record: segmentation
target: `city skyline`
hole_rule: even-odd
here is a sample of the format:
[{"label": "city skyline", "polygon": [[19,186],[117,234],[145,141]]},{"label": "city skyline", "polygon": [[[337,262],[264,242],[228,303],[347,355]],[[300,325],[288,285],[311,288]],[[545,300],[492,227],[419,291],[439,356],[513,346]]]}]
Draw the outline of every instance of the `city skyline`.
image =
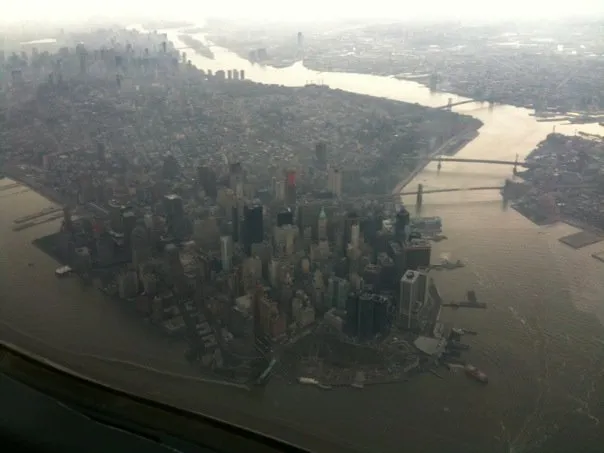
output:
[{"label": "city skyline", "polygon": [[25,21],[66,22],[92,18],[108,18],[115,19],[133,17],[168,20],[186,20],[196,22],[212,17],[252,20],[295,22],[335,21],[344,19],[379,20],[477,20],[490,22],[503,20],[562,19],[577,17],[594,18],[604,13],[604,4],[597,0],[579,0],[570,4],[563,3],[553,4],[544,0],[529,2],[514,0],[497,4],[487,4],[478,0],[462,0],[455,2],[436,0],[424,5],[408,1],[379,0],[368,5],[344,3],[340,1],[327,4],[318,0],[309,0],[293,15],[289,6],[275,0],[262,0],[252,3],[239,0],[234,0],[225,4],[200,4],[191,0],[179,0],[177,9],[167,10],[165,2],[135,0],[124,3],[112,0],[99,4],[87,4],[73,0],[60,0],[51,3],[40,0],[28,0],[3,7],[0,22],[5,23]]}]

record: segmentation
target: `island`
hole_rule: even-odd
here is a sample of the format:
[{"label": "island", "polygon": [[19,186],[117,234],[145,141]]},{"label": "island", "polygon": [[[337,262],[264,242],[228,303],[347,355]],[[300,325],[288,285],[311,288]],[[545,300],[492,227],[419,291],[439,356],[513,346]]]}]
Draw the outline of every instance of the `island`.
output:
[{"label": "island", "polygon": [[431,272],[432,243],[420,230],[439,231],[439,218],[412,221],[408,209],[393,202],[392,187],[425,164],[423,157],[456,149],[460,139],[480,127],[480,121],[448,111],[354,94],[318,85],[293,88],[256,84],[234,75],[236,68],[210,72],[193,66],[163,34],[100,30],[64,38],[75,46],[63,46],[56,52],[20,54],[4,62],[10,75],[5,92],[12,96],[0,114],[1,153],[4,173],[46,195],[58,204],[14,220],[14,234],[47,221],[61,219],[59,230],[34,242],[60,264],[54,272],[59,279],[77,275],[85,285],[92,285],[166,335],[186,340],[185,359],[208,381],[247,389],[265,384],[275,374],[304,384],[318,378],[329,388],[399,382],[418,372],[461,361],[459,335],[439,319],[442,300]]}]

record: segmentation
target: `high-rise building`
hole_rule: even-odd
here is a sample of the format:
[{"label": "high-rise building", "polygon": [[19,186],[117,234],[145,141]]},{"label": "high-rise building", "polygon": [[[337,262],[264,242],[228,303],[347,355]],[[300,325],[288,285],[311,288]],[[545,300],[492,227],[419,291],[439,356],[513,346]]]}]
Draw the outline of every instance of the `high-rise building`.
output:
[{"label": "high-rise building", "polygon": [[217,182],[216,173],[209,167],[205,166],[201,166],[197,168],[198,178],[198,183],[203,189],[207,196],[212,198],[216,198],[217,194]]},{"label": "high-rise building", "polygon": [[249,244],[261,243],[264,239],[263,216],[263,207],[257,204],[249,207],[244,205],[244,214],[245,230],[248,238]]},{"label": "high-rise building", "polygon": [[357,222],[351,226],[351,239],[350,244],[351,244],[353,248],[358,249],[360,245],[360,226]]},{"label": "high-rise building", "polygon": [[325,170],[327,166],[327,147],[324,142],[320,142],[315,145],[315,155],[317,166],[320,170]]},{"label": "high-rise building", "polygon": [[409,270],[402,276],[400,283],[400,289],[398,309],[398,318],[407,328],[411,328],[412,323],[413,311],[418,300],[420,281],[420,275],[418,271]]},{"label": "high-rise building", "polygon": [[296,185],[296,170],[287,170],[285,176],[285,200],[287,204],[291,206],[295,205],[296,201],[297,194]]},{"label": "high-rise building", "polygon": [[379,334],[383,335],[387,335],[389,331],[391,323],[391,314],[390,312],[392,303],[391,298],[383,295],[375,295],[374,300],[374,322],[373,331],[375,335]]},{"label": "high-rise building", "polygon": [[236,197],[240,200],[243,196],[243,185],[244,181],[243,168],[240,162],[236,162],[229,165],[229,183],[230,187],[234,192]]},{"label": "high-rise building", "polygon": [[380,282],[381,266],[374,264],[366,264],[363,274],[363,279],[366,285],[371,285],[374,290],[380,290]]},{"label": "high-rise building", "polygon": [[152,253],[149,238],[149,233],[144,225],[141,221],[133,230],[131,236],[132,258],[133,264],[137,269],[142,264],[151,259]]},{"label": "high-rise building", "polygon": [[291,256],[295,252],[299,234],[297,226],[289,224],[286,224],[282,226],[276,226],[274,229],[274,251],[277,256]]},{"label": "high-rise building", "polygon": [[277,214],[277,227],[281,227],[285,225],[294,225],[294,217],[293,212],[289,209],[285,209]]},{"label": "high-rise building", "polygon": [[92,262],[89,247],[77,247],[74,254],[73,261],[73,266],[75,270],[85,275],[89,272],[92,266]]},{"label": "high-rise building", "polygon": [[407,241],[408,237],[407,238],[408,227],[410,223],[410,214],[403,205],[396,216],[395,225],[395,237],[400,241]]},{"label": "high-rise building", "polygon": [[330,167],[328,170],[328,191],[334,196],[339,198],[342,194],[342,174],[339,168]]},{"label": "high-rise building", "polygon": [[326,213],[325,212],[324,208],[321,208],[321,210],[318,219],[317,229],[317,233],[319,241],[324,241],[328,239],[327,230],[327,222],[328,222]]},{"label": "high-rise building", "polygon": [[276,178],[273,178],[273,194],[276,200],[283,201],[285,200],[285,189],[286,185],[284,181]]},{"label": "high-rise building", "polygon": [[162,171],[164,179],[174,179],[180,175],[180,166],[176,158],[172,155],[168,155],[164,158]]},{"label": "high-rise building", "polygon": [[131,240],[132,232],[136,226],[137,218],[135,213],[132,209],[128,208],[122,211],[122,218],[124,237],[126,246],[131,248],[132,244]]},{"label": "high-rise building", "polygon": [[430,266],[431,256],[431,242],[422,238],[417,239],[412,239],[404,246],[405,262],[406,270],[416,270],[420,268],[427,268]]},{"label": "high-rise building", "polygon": [[172,194],[164,196],[164,207],[168,231],[175,239],[180,240],[184,239],[186,231],[185,219],[183,201],[179,195]]},{"label": "high-rise building", "polygon": [[110,229],[115,233],[123,233],[122,209],[123,209],[122,205],[115,200],[111,200],[108,204],[110,221]]},{"label": "high-rise building", "polygon": [[221,236],[220,240],[221,260],[222,268],[228,272],[231,268],[233,249],[232,238],[229,236]]},{"label": "high-rise building", "polygon": [[231,221],[232,229],[231,234],[234,242],[236,243],[240,241],[241,221],[238,209],[236,205],[231,208]]},{"label": "high-rise building", "polygon": [[350,283],[345,279],[333,276],[328,279],[328,284],[326,297],[326,301],[328,308],[346,309],[346,302],[348,298],[350,291]]},{"label": "high-rise building", "polygon": [[347,335],[354,337],[358,335],[359,302],[359,295],[356,293],[350,293],[346,301],[346,318],[344,326],[344,330]]},{"label": "high-rise building", "polygon": [[133,269],[130,268],[125,270],[119,275],[118,280],[118,286],[119,296],[124,299],[129,299],[133,298],[137,295],[139,290],[138,281],[138,277],[137,272]]},{"label": "high-rise building", "polygon": [[428,286],[429,282],[428,275],[428,268],[419,268],[417,272],[419,273],[418,288],[418,293],[417,298],[419,303],[425,304],[427,299],[428,293]]},{"label": "high-rise building", "polygon": [[375,316],[374,311],[375,307],[374,296],[378,297],[372,293],[364,292],[359,296],[358,303],[357,335],[360,340],[369,340],[375,336],[374,327],[374,318]]},{"label": "high-rise building", "polygon": [[343,238],[342,244],[345,250],[347,249],[348,245],[352,243],[352,238],[353,226],[358,224],[359,220],[358,216],[356,212],[351,211],[347,213],[346,217],[343,220],[344,225]]}]

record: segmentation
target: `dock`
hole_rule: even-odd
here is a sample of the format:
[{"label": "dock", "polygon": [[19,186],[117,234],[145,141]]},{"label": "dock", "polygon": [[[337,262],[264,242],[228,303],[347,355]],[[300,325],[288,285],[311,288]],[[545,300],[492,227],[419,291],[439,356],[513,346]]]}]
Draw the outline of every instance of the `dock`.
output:
[{"label": "dock", "polygon": [[487,308],[487,304],[483,302],[472,302],[467,301],[463,302],[459,302],[443,303],[442,305],[443,307],[460,308],[476,308],[485,309]]},{"label": "dock", "polygon": [[9,184],[1,186],[0,187],[0,191],[10,190],[11,189],[19,187],[22,184],[16,183],[11,183],[13,184]]},{"label": "dock", "polygon": [[467,292],[467,301],[444,303],[442,305],[443,307],[460,308],[476,308],[485,309],[487,308],[487,304],[483,302],[478,302],[475,291],[471,290]]},{"label": "dock", "polygon": [[14,223],[19,224],[25,223],[44,216],[56,213],[63,210],[62,208],[51,206],[40,211],[36,213],[20,217],[14,220]]},{"label": "dock", "polygon": [[21,223],[16,225],[11,229],[14,231],[20,231],[50,222],[63,218],[63,213],[59,214],[55,214],[41,220],[37,221],[30,221],[25,223]]}]

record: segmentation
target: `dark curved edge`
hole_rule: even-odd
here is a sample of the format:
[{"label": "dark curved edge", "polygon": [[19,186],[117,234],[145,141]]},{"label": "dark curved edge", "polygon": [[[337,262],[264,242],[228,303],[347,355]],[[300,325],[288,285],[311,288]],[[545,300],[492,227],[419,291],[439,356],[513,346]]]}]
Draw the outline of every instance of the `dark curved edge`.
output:
[{"label": "dark curved edge", "polygon": [[0,372],[26,385],[60,401],[109,418],[113,420],[123,420],[124,426],[135,424],[150,433],[161,432],[198,445],[202,445],[217,451],[299,452],[354,453],[351,449],[313,436],[306,433],[293,433],[290,427],[275,427],[278,432],[283,430],[283,438],[291,438],[291,434],[304,440],[305,449],[254,431],[209,416],[187,411],[159,402],[118,390],[106,384],[89,378],[11,344],[0,341]]}]

